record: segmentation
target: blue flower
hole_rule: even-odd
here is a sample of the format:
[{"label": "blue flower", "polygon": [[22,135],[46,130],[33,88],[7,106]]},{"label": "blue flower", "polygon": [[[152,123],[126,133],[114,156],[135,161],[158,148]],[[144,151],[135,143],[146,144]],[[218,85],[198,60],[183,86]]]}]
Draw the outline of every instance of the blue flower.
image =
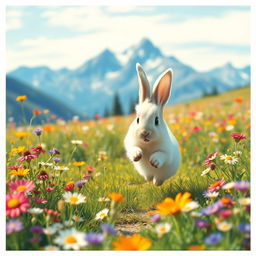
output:
[{"label": "blue flower", "polygon": [[217,202],[213,204],[208,206],[205,208],[201,210],[201,213],[204,215],[211,215],[216,213],[221,209],[223,208],[223,203],[222,205],[221,201],[217,201]]},{"label": "blue flower", "polygon": [[239,231],[244,232],[250,232],[250,224],[246,223],[240,223],[237,228],[238,228]]},{"label": "blue flower", "polygon": [[36,128],[35,130],[34,128],[34,133],[38,136],[40,136],[42,133],[42,129],[40,128]]},{"label": "blue flower", "polygon": [[111,235],[115,235],[116,233],[116,231],[112,225],[106,223],[103,223],[102,225],[101,223],[101,227],[102,231]]},{"label": "blue flower", "polygon": [[222,234],[217,232],[213,233],[206,237],[204,241],[207,245],[214,245],[219,243],[223,238]]},{"label": "blue flower", "polygon": [[104,238],[103,234],[101,233],[97,233],[91,232],[87,234],[86,233],[85,239],[88,243],[94,245],[101,244],[103,242]]}]

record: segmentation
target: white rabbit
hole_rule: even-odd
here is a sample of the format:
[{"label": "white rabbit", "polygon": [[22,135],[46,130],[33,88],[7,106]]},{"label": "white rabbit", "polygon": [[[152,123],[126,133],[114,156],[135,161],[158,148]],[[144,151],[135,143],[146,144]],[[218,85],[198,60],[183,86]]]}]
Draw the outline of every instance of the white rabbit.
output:
[{"label": "white rabbit", "polygon": [[136,169],[146,180],[151,181],[153,180],[153,184],[157,186],[162,185],[165,180],[174,175],[177,171],[181,161],[181,157],[178,142],[166,124],[163,118],[163,108],[170,95],[172,79],[172,70],[169,69],[162,73],[154,84],[152,96],[150,96],[150,87],[146,75],[141,66],[137,62],[136,66],[139,83],[139,103],[136,108],[137,117],[131,124],[126,135],[124,142],[128,158],[132,161]]}]

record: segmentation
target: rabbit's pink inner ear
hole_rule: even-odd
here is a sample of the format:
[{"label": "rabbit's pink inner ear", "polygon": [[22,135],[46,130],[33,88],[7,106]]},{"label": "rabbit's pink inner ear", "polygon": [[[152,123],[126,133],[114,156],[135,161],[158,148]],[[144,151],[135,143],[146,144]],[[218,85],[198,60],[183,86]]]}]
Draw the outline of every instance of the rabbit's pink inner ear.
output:
[{"label": "rabbit's pink inner ear", "polygon": [[145,72],[142,70],[141,66],[137,66],[137,70],[139,85],[139,101],[140,103],[144,102],[145,99],[150,97],[150,90],[149,83],[146,76]]},{"label": "rabbit's pink inner ear", "polygon": [[170,95],[172,79],[172,74],[171,70],[168,70],[160,79],[158,83],[154,89],[153,94],[154,100],[155,98],[156,103],[163,106],[168,100]]}]

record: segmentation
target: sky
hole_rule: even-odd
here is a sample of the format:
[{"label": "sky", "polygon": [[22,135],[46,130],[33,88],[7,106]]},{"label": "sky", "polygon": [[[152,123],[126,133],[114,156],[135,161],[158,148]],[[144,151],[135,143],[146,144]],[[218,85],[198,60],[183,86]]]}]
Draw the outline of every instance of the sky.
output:
[{"label": "sky", "polygon": [[7,6],[6,11],[6,42],[7,72],[21,66],[47,66],[53,69],[67,68],[74,69],[80,66],[87,60],[98,54],[106,48],[108,48],[116,53],[120,53],[131,46],[138,44],[142,38],[149,38],[165,55],[172,56],[200,71],[205,71],[230,62],[238,68],[250,64],[250,7],[242,6],[55,6]]}]

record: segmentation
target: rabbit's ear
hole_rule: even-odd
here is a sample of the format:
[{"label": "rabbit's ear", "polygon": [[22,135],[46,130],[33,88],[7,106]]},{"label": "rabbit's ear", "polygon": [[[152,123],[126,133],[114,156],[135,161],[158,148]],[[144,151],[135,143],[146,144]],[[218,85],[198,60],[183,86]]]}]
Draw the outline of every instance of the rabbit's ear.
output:
[{"label": "rabbit's ear", "polygon": [[150,98],[150,88],[148,80],[145,73],[142,68],[140,64],[138,63],[137,62],[136,67],[138,77],[139,85],[139,103],[143,103],[146,98]]},{"label": "rabbit's ear", "polygon": [[152,101],[161,106],[162,106],[167,103],[168,100],[170,96],[171,90],[172,78],[173,74],[172,69],[169,69],[167,70],[159,76],[155,83],[153,88]]}]

